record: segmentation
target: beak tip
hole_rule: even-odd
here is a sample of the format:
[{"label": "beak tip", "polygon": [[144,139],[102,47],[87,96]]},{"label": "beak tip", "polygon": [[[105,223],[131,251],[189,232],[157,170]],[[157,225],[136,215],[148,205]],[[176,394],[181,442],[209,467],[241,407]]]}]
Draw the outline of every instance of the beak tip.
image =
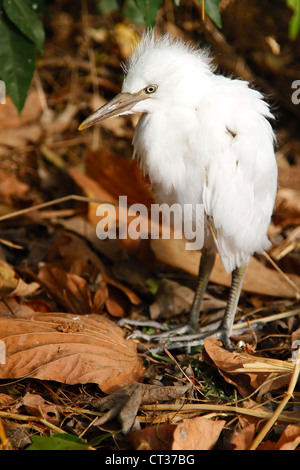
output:
[{"label": "beak tip", "polygon": [[78,125],[78,130],[81,131],[91,126],[88,125],[87,119],[80,123],[79,127]]}]

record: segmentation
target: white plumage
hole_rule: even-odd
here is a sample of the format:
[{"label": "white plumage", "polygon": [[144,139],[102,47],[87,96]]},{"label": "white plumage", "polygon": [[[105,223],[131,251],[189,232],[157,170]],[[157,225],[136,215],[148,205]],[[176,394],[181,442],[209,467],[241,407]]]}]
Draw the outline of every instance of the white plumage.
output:
[{"label": "white plumage", "polygon": [[[197,49],[167,35],[155,40],[154,34],[145,34],[128,63],[121,94],[84,121],[80,128],[84,128],[111,116],[132,113],[142,113],[134,134],[134,156],[139,162],[143,173],[149,177],[155,197],[159,203],[204,204],[205,214],[205,233],[204,252],[209,258],[217,249],[227,272],[238,271],[244,265],[243,272],[239,272],[238,286],[233,282],[229,309],[231,313],[229,329],[232,323],[246,264],[250,255],[264,250],[269,247],[267,232],[273,208],[277,185],[277,168],[274,153],[274,135],[269,120],[273,118],[268,106],[259,92],[250,88],[246,82],[232,79],[216,74],[208,53]],[[203,281],[203,273],[199,273],[199,296],[202,297],[207,281]],[[199,298],[193,307],[194,311],[199,307]]]},{"label": "white plumage", "polygon": [[203,203],[210,229],[207,233],[206,245],[213,247],[211,233],[226,269],[229,273],[255,252],[261,252],[270,246],[266,235],[273,208],[277,183],[277,171],[273,146],[274,135],[267,118],[273,118],[268,107],[260,93],[248,87],[246,82],[227,78],[214,74],[207,55],[167,36],[156,41],[152,35],[146,35],[132,56],[122,88],[123,92],[136,93],[151,83],[159,86],[149,100],[144,100],[132,108],[131,112],[142,112],[133,140],[134,154],[139,161],[144,174],[149,176],[157,202],[170,203]]}]

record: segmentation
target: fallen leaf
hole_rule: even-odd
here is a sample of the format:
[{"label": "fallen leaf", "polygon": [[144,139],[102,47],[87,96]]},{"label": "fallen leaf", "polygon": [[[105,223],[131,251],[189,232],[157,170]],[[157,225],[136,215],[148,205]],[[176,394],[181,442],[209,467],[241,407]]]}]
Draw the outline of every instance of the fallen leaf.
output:
[{"label": "fallen leaf", "polygon": [[255,433],[256,427],[254,423],[252,423],[238,431],[234,431],[230,441],[233,446],[233,450],[248,450],[253,439]]},{"label": "fallen leaf", "polygon": [[281,436],[277,442],[272,442],[268,440],[264,442],[262,442],[258,448],[258,450],[295,450],[300,443],[300,427],[296,425],[288,425],[283,432]]},{"label": "fallen leaf", "polygon": [[[189,312],[195,295],[194,291],[188,287],[180,284],[172,280],[166,279],[162,279],[160,282],[159,288],[155,296],[155,302],[150,307],[150,316],[152,320],[156,320],[158,318],[162,318],[166,319],[184,313]],[[226,302],[220,300],[206,294],[205,295],[202,304],[202,312],[211,309],[223,308],[226,306]]]},{"label": "fallen leaf", "polygon": [[87,261],[92,265],[94,269],[96,268],[101,274],[103,282],[116,288],[120,290],[127,296],[131,303],[135,305],[139,305],[141,301],[134,291],[113,277],[108,271],[104,264],[100,259],[88,246],[82,239],[78,239],[78,237],[69,235],[66,242],[61,244],[59,248],[59,252],[63,258],[67,257],[76,259],[79,255],[83,259]]},{"label": "fallen leaf", "polygon": [[223,428],[226,422],[225,420],[214,420],[202,417],[197,417],[193,418],[185,419],[177,425],[173,435],[172,450],[209,450],[213,448],[216,443]]},{"label": "fallen leaf", "polygon": [[5,105],[0,105],[0,129],[9,129],[21,127],[30,122],[37,121],[42,111],[42,106],[39,94],[36,90],[32,89],[29,93],[27,98],[23,110],[20,116],[18,112],[10,97],[7,96]]},{"label": "fallen leaf", "polygon": [[6,364],[0,364],[0,378],[8,379],[25,377],[29,376],[43,380],[53,380],[69,384],[84,383],[97,383],[104,393],[109,393],[133,381],[142,379],[144,370],[136,351],[136,344],[131,340],[125,340],[121,329],[108,319],[95,314],[83,316],[61,313],[53,313],[39,314],[35,313],[24,318],[14,318],[0,317],[0,338],[5,344],[6,358]]},{"label": "fallen leaf", "polygon": [[226,381],[237,387],[242,396],[247,396],[257,389],[267,384],[265,391],[275,390],[289,383],[294,366],[290,362],[258,357],[243,353],[230,352],[222,347],[222,343],[214,338],[207,338],[204,343],[204,348],[203,357],[206,362],[217,367]]},{"label": "fallen leaf", "polygon": [[162,424],[155,426],[149,426],[140,431],[134,431],[129,434],[130,439],[135,449],[148,450],[187,450],[191,451],[196,450],[209,450],[214,447],[225,424],[225,420],[214,420],[201,417],[185,419],[177,425],[167,424]]},{"label": "fallen leaf", "polygon": [[24,297],[22,296],[30,295],[36,291],[40,286],[37,282],[26,283],[26,282],[22,280],[12,267],[11,267],[4,261],[0,261],[0,291],[1,297],[5,297],[10,296],[10,297],[17,296]]},{"label": "fallen leaf", "polygon": [[47,402],[42,396],[28,392],[27,392],[21,400],[16,408],[25,407],[27,413],[31,415],[45,418],[49,422],[58,427],[60,422],[59,416],[61,411],[62,411],[63,407]]},{"label": "fallen leaf", "polygon": [[29,143],[27,142],[34,143],[38,142],[42,135],[42,127],[38,124],[32,124],[20,127],[16,129],[6,129],[0,131],[0,139],[1,145],[6,147],[15,148],[27,145]]},{"label": "fallen leaf", "polygon": [[7,173],[0,169],[0,195],[1,199],[11,203],[11,198],[14,196],[23,196],[27,193],[29,188],[28,185],[20,181],[13,175]]},{"label": "fallen leaf", "polygon": [[287,168],[279,167],[278,170],[278,182],[279,188],[284,188],[299,189],[300,185],[300,166],[298,165],[292,165]]},{"label": "fallen leaf", "polygon": [[86,170],[88,175],[101,187],[108,191],[117,201],[120,195],[125,195],[128,199],[128,204],[140,203],[149,208],[154,201],[153,195],[151,191],[150,184],[145,180],[141,174],[139,166],[135,160],[122,158],[116,156],[102,151],[98,152],[89,152],[86,163]]},{"label": "fallen leaf", "polygon": [[174,281],[166,279],[162,279],[160,283],[159,288],[155,296],[155,301],[150,307],[150,316],[152,320],[156,320],[158,318],[169,318],[179,314],[188,312],[190,309],[193,301],[194,295],[194,291],[188,287],[181,285]]},{"label": "fallen leaf", "polygon": [[295,224],[295,225],[300,223],[300,192],[299,188],[295,189],[291,188],[279,188],[277,193],[274,211],[274,219],[276,223],[285,226]]},{"label": "fallen leaf", "polygon": [[93,310],[91,293],[87,282],[81,277],[75,274],[66,273],[65,271],[55,266],[48,264],[40,269],[38,276],[38,278],[51,294],[59,303],[59,304],[75,314],[90,314]]},{"label": "fallen leaf", "polygon": [[158,451],[165,450],[170,450],[172,445],[173,437],[176,426],[171,424],[164,423],[156,426],[149,426],[141,430],[137,431],[132,431],[129,435],[130,440],[135,449],[140,450],[154,450]]}]

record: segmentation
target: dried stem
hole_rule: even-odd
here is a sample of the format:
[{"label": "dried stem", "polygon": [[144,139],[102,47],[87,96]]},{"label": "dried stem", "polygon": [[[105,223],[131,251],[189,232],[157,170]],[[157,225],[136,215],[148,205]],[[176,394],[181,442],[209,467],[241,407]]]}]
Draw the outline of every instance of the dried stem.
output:
[{"label": "dried stem", "polygon": [[294,389],[297,383],[300,371],[300,349],[297,355],[293,372],[291,378],[289,386],[284,398],[283,399],[280,404],[275,411],[271,416],[263,428],[253,441],[249,449],[250,450],[255,450],[270,430],[276,421],[281,418],[281,414],[288,402],[293,396]]}]

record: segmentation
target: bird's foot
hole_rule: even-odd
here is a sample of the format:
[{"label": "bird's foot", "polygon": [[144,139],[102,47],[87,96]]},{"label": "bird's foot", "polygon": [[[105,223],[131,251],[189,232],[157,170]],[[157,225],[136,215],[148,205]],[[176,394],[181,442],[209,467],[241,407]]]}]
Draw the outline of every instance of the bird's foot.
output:
[{"label": "bird's foot", "polygon": [[118,324],[120,326],[129,325],[143,327],[149,327],[157,329],[160,332],[152,334],[146,333],[138,329],[134,330],[129,336],[131,339],[140,338],[152,343],[157,343],[158,345],[149,349],[150,353],[161,353],[165,348],[169,350],[174,349],[184,349],[190,352],[191,348],[204,344],[205,339],[209,337],[214,337],[222,341],[225,348],[229,350],[233,350],[230,340],[230,333],[223,329],[214,325],[210,325],[206,330],[202,329],[201,332],[196,332],[189,323],[174,327],[168,325],[153,321],[142,321],[126,319],[122,319]]}]

